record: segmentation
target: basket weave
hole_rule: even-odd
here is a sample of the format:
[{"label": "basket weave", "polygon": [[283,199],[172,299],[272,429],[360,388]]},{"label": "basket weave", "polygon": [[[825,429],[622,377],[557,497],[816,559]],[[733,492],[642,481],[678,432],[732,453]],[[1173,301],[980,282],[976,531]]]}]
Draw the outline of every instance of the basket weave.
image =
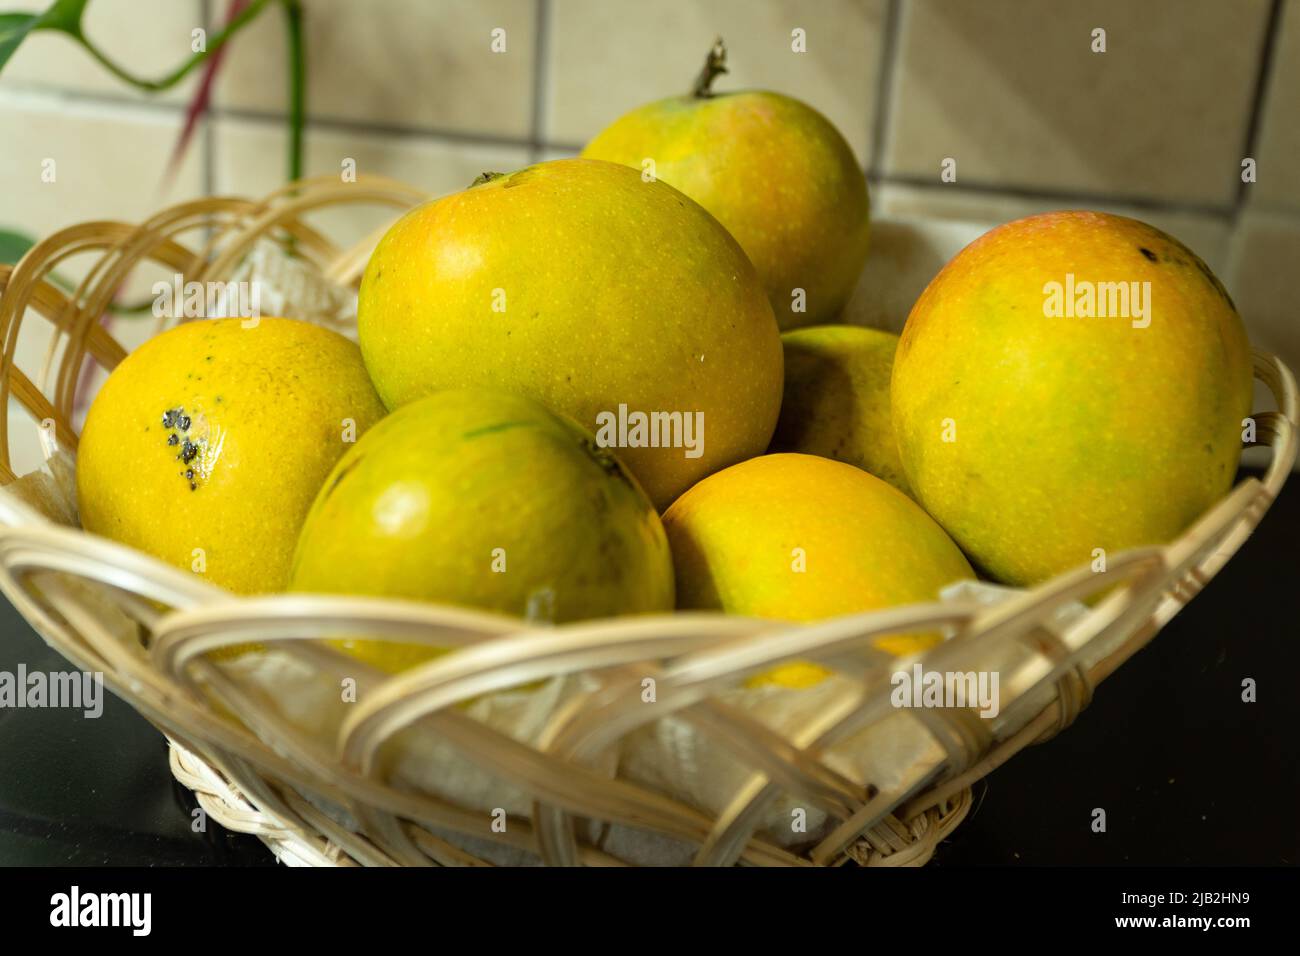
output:
[{"label": "basket weave", "polygon": [[[993,606],[957,601],[892,609],[799,627],[707,613],[591,622],[541,629],[462,609],[377,600],[293,595],[241,598],[116,543],[0,508],[0,587],[36,630],[77,667],[103,673],[106,685],[168,735],[173,773],[223,826],[260,837],[284,863],[299,865],[483,865],[484,861],[445,837],[451,832],[525,851],[547,864],[619,865],[625,862],[583,837],[579,820],[651,831],[694,846],[696,864],[821,865],[922,865],[970,809],[970,786],[1028,744],[1049,738],[1073,722],[1099,683],[1146,643],[1203,587],[1252,531],[1282,486],[1296,456],[1297,397],[1293,376],[1275,357],[1255,352],[1255,374],[1275,396],[1279,410],[1256,415],[1258,442],[1273,452],[1264,480],[1246,479],[1174,543],[1112,555],[1105,574],[1081,568]],[[0,266],[0,328],[5,334],[0,396],[15,399],[34,419],[47,449],[75,449],[74,403],[85,360],[111,370],[127,354],[99,320],[136,265],[148,259],[193,281],[226,280],[260,236],[287,242],[331,282],[354,288],[378,233],[343,251],[303,221],[303,215],[348,202],[406,209],[428,197],[412,187],[370,176],[346,185],[325,177],[293,184],[260,202],[213,197],[175,206],[139,226],[100,221],[65,229],[36,245],[15,268]],[[398,677],[377,677],[330,748],[287,729],[204,654],[248,641],[274,644],[315,667],[337,666],[336,654],[314,638],[361,633],[458,649]],[[905,710],[934,743],[933,756],[899,769],[897,787],[849,779],[823,759],[826,749],[856,730],[899,712],[890,707],[890,674],[913,664],[871,652],[869,637],[950,627],[954,637],[915,658],[929,671],[972,671],[999,654],[1004,730],[997,735],[969,708]],[[753,774],[716,817],[651,788],[591,771],[591,761],[638,727],[673,713],[744,762]],[[482,812],[388,785],[377,756],[385,740],[422,719],[462,755],[533,796],[531,815],[495,833]],[[844,689],[788,739],[717,698],[718,691],[788,660],[815,660],[851,676]],[[538,679],[583,671],[596,687],[551,714],[539,746],[526,746],[468,717],[456,704]],[[793,795],[832,820],[816,843],[792,851],[755,832],[762,812],[782,795]],[[41,369],[22,370],[13,364],[21,322],[51,324],[53,342]],[[70,296],[48,279],[66,258],[94,253],[95,266]],[[140,641],[125,642],[105,623],[105,600],[138,624]],[[0,482],[14,482],[7,418],[0,415]],[[1089,596],[1101,598],[1064,626],[1057,610]],[[354,830],[318,809],[321,799],[348,809]],[[657,703],[641,703],[641,681],[649,674],[657,681]],[[870,662],[848,671],[846,659]]]}]

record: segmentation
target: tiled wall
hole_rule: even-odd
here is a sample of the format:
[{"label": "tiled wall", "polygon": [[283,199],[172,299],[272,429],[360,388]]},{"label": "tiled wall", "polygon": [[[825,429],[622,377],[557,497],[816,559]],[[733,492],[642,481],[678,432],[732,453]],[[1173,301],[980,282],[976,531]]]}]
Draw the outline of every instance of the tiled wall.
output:
[{"label": "tiled wall", "polygon": [[[1128,212],[1168,229],[1198,251],[1228,284],[1258,343],[1300,365],[1300,0],[508,0],[305,0],[310,75],[307,172],[338,172],[341,159],[442,192],[462,188],[479,172],[573,153],[605,123],[642,101],[687,89],[715,33],[729,42],[732,73],[720,87],[765,86],[804,98],[841,128],[872,179],[875,216],[998,221],[1040,209],[1084,206]],[[0,75],[0,225],[39,234],[89,218],[141,218],[163,203],[206,192],[265,193],[284,176],[285,28],[279,10],[270,10],[234,41],[198,140],[167,191],[159,183],[196,79],[157,99],[132,93],[61,36],[34,35]],[[93,40],[141,74],[160,74],[187,56],[194,26],[216,27],[227,0],[91,0],[86,28]],[[57,183],[40,183],[40,162],[51,155],[60,161]],[[0,9],[40,8],[49,0],[0,0]],[[1241,161],[1257,160],[1258,182],[1242,184]],[[956,159],[957,182],[940,182],[940,163]],[[506,53],[489,49],[493,29],[506,30]],[[791,30],[805,30],[806,53],[791,52]],[[1092,52],[1095,28],[1106,30],[1106,52]]]}]

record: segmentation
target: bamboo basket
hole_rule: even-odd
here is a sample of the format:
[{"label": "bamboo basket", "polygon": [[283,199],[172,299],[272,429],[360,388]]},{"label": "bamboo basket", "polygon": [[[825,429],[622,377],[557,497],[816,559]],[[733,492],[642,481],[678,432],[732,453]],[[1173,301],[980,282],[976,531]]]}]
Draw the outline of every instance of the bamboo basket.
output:
[{"label": "bamboo basket", "polygon": [[[707,614],[681,614],[541,628],[456,608],[366,599],[296,596],[238,597],[138,552],[0,503],[0,587],[43,638],[76,666],[96,673],[168,737],[172,772],[222,826],[259,836],[283,862],[295,865],[483,865],[486,861],[448,833],[500,844],[549,865],[620,865],[627,862],[589,836],[619,825],[686,843],[696,865],[919,865],[970,811],[971,785],[1026,746],[1052,737],[1076,719],[1098,684],[1155,636],[1241,546],[1275,498],[1296,458],[1297,397],[1293,376],[1277,358],[1255,351],[1255,376],[1272,392],[1279,410],[1256,415],[1258,443],[1272,450],[1263,481],[1248,477],[1173,543],[1113,555],[1105,574],[1083,567],[997,604],[949,600],[800,626]],[[401,212],[428,197],[411,187],[372,176],[347,184],[325,177],[292,184],[261,201],[213,197],[174,206],[138,226],[99,221],[65,229],[39,243],[13,268],[0,266],[0,324],[5,344],[0,393],[30,413],[47,453],[76,447],[74,404],[86,362],[111,370],[127,353],[99,321],[127,277],[146,259],[196,281],[226,280],[261,236],[288,243],[332,284],[355,288],[379,232],[341,250],[305,221],[321,209],[360,202]],[[312,740],[277,720],[205,654],[255,640],[321,669],[339,666],[339,655],[317,638],[358,633],[457,649],[400,676],[369,675],[372,683],[333,741]],[[892,714],[890,674],[918,663],[932,671],[973,671],[1000,659],[1002,724],[996,732],[970,708],[902,710],[933,745],[883,785],[844,774],[826,755],[836,743]],[[707,813],[658,788],[593,772],[592,760],[638,728],[671,714],[745,764],[746,778],[719,812]],[[387,741],[419,720],[467,760],[530,794],[532,812],[497,831],[480,811],[391,784],[379,753]],[[793,732],[782,736],[720,698],[721,689],[789,660],[816,660],[850,678]],[[529,747],[468,717],[459,704],[504,689],[565,674],[585,674],[591,688],[548,715],[538,745]],[[813,841],[791,849],[757,832],[758,819],[783,794],[823,812],[829,822]],[[872,636],[948,628],[949,640],[900,662],[870,648]],[[53,339],[41,369],[15,366],[20,324],[48,322]],[[88,276],[68,295],[50,277],[69,257],[87,253],[96,257]],[[15,482],[7,418],[0,415],[0,482]],[[131,622],[139,638],[123,641],[106,609]],[[641,702],[642,681],[650,674],[658,687],[653,707]],[[322,800],[348,810],[347,824],[320,809]],[[1064,624],[1060,611],[1095,597]]]}]

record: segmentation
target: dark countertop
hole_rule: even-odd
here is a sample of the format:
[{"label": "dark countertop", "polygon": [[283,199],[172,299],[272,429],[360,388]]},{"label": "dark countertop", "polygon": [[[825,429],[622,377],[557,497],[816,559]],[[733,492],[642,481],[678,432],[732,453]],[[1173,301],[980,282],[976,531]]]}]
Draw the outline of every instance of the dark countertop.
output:
[{"label": "dark countertop", "polygon": [[[1076,724],[1053,741],[1024,751],[976,787],[976,809],[936,854],[936,864],[1125,864],[1158,865],[1297,864],[1300,860],[1300,830],[1294,815],[1300,791],[1300,699],[1295,676],[1300,670],[1297,616],[1300,585],[1300,496],[1293,480],[1240,553],[1159,636],[1099,688],[1095,699]],[[0,865],[255,865],[275,862],[260,841],[209,825],[207,834],[190,830],[193,796],[170,777],[163,737],[122,702],[106,694],[104,714],[92,721],[71,710],[0,709]],[[65,670],[67,666],[5,601],[0,603],[0,670]],[[1241,701],[1241,681],[1248,676],[1257,681],[1258,703]],[[1097,806],[1107,810],[1107,833],[1092,832],[1092,812]]]}]

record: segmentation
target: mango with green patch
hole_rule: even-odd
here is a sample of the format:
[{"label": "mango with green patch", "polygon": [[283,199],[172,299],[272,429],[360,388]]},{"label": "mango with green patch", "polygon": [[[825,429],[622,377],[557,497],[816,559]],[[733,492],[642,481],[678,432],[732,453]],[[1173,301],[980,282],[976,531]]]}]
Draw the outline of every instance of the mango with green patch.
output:
[{"label": "mango with green patch", "polygon": [[[674,597],[671,559],[663,527],[648,497],[610,449],[598,447],[590,433],[523,397],[478,390],[443,391],[404,406],[375,427],[342,458],[324,484],[304,524],[294,560],[292,590],[401,598],[476,607],[545,623],[672,610]],[[345,649],[385,670],[396,671],[428,659],[438,652],[422,646],[357,638],[344,642]]]}]

